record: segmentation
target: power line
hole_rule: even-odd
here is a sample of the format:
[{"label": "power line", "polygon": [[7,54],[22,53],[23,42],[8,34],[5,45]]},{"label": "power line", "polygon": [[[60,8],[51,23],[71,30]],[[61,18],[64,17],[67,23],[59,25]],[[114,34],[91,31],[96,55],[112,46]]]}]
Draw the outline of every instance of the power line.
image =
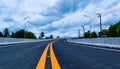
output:
[{"label": "power line", "polygon": [[101,16],[104,16],[115,12],[120,11],[120,8],[119,8],[109,11],[101,13],[99,13],[103,15]]}]

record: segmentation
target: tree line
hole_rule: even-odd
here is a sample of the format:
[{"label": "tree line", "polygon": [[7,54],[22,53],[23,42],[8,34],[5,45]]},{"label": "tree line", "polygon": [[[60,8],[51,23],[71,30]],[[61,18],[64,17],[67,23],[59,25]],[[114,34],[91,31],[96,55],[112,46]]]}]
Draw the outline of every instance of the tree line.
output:
[{"label": "tree line", "polygon": [[[26,38],[33,39],[37,39],[37,38],[33,32],[23,30],[19,30],[15,32],[12,32],[11,35],[8,28],[5,28],[3,32],[0,32],[0,37],[5,37],[18,38]],[[45,33],[43,32],[41,32],[39,36],[39,39],[43,39],[44,38],[49,39],[53,39],[54,38],[53,35],[48,36],[50,37],[45,37]]]},{"label": "tree line", "polygon": [[90,31],[84,33],[84,38],[94,38],[101,37],[101,33],[102,35],[102,37],[120,37],[120,21],[115,24],[111,25],[108,29],[104,29],[100,32],[96,33],[98,32],[94,32],[96,31],[90,33]]},{"label": "tree line", "polygon": [[[118,22],[117,23],[112,25],[107,29],[103,29],[102,31],[98,32],[98,33],[94,31],[95,32],[91,32],[89,31],[84,33],[84,38],[94,38],[101,37],[101,33],[102,35],[102,37],[120,37],[120,21]],[[30,32],[31,31],[19,30],[15,32],[12,32],[11,35],[8,28],[6,28],[2,31],[4,32],[0,32],[0,37],[5,37],[18,38],[24,38],[37,39],[34,33]],[[45,37],[45,33],[43,32],[41,32],[39,36],[39,39],[44,39],[42,38],[49,39],[53,39],[54,38],[53,35],[51,35],[47,37]],[[59,38],[59,36],[56,37]]]}]

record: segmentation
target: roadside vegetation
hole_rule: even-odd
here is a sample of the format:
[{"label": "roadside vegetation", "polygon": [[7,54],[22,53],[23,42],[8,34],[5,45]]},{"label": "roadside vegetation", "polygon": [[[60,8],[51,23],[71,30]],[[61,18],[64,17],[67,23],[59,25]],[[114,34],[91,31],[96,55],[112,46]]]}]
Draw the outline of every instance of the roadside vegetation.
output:
[{"label": "roadside vegetation", "polygon": [[[115,24],[111,25],[108,29],[104,29],[100,32],[94,32],[96,31],[92,32],[88,31],[89,32],[85,32],[83,37],[81,38],[94,38],[101,37],[100,34],[102,34],[102,37],[120,37],[120,21]],[[2,33],[0,30],[0,37],[5,37],[18,38],[24,38],[37,39],[37,38],[33,32],[23,30],[19,30],[15,32],[10,33],[8,28],[5,28]],[[49,35],[48,37],[45,37],[45,33],[43,32],[41,32],[38,38],[41,39],[45,39],[43,38],[48,39],[53,39],[54,38],[53,35]],[[59,36],[56,37],[59,38]]]},{"label": "roadside vegetation", "polygon": [[101,32],[102,33],[102,37],[120,37],[120,21],[116,23],[117,24],[112,25],[107,29],[103,29],[102,31],[97,33],[98,32],[94,32],[96,31],[90,33],[90,31],[84,33],[84,38],[95,38],[100,37]]},{"label": "roadside vegetation", "polygon": [[[33,32],[23,30],[19,30],[15,32],[12,32],[10,35],[10,32],[8,28],[6,28],[2,31],[4,32],[0,32],[0,37],[4,37],[15,38],[24,38],[33,39],[37,39],[37,38]],[[48,36],[50,37],[45,37],[45,33],[43,32],[41,32],[39,36],[39,39],[43,39],[44,38],[49,39],[53,39],[53,35]]]}]

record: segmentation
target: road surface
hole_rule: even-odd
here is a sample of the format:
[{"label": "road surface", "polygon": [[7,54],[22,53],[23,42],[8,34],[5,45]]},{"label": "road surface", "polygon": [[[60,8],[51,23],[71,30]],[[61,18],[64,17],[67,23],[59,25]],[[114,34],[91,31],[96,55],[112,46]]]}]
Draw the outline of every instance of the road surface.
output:
[{"label": "road surface", "polygon": [[57,58],[62,69],[120,69],[120,51],[116,51],[110,50],[105,48],[105,49],[98,48],[94,48],[89,46],[84,45],[80,45],[66,42],[64,40],[60,40],[60,41],[55,42],[53,48]]},{"label": "road surface", "polygon": [[12,45],[8,45],[4,47],[0,47],[0,69],[35,69],[40,57],[41,56],[43,51],[44,51],[44,49],[50,41],[45,41],[41,42],[36,42],[28,43],[18,44]]},{"label": "road surface", "polygon": [[[9,45],[5,47],[0,47],[0,69],[38,69],[36,68],[37,64],[39,67],[38,61],[39,63],[42,56],[44,52],[44,55],[46,50],[47,52],[47,53],[45,56],[47,58],[43,58],[42,60],[46,59],[45,65],[45,69],[53,69],[52,62],[54,62],[54,59],[50,59],[54,56],[51,56],[51,50],[53,47],[53,51],[60,67],[61,68],[53,68],[56,69],[89,69],[120,69],[120,51],[118,50],[113,50],[105,48],[94,47],[83,45],[66,42],[64,39],[60,39],[55,41],[50,45],[48,44],[52,41],[35,42],[31,43],[18,44],[14,45]],[[48,52],[47,50],[47,46],[48,48]],[[56,63],[55,65],[57,65]]]}]

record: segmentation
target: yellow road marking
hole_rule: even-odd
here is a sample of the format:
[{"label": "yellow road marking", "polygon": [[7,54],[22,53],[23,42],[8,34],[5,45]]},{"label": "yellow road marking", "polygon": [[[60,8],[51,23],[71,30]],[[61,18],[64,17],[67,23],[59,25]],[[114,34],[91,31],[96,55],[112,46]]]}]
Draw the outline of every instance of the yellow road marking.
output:
[{"label": "yellow road marking", "polygon": [[52,47],[52,41],[50,44],[50,55],[51,59],[52,69],[61,69],[61,68],[57,60]]},{"label": "yellow road marking", "polygon": [[50,45],[50,42],[45,49],[37,65],[36,69],[45,69],[45,65],[47,53],[48,49]]}]

